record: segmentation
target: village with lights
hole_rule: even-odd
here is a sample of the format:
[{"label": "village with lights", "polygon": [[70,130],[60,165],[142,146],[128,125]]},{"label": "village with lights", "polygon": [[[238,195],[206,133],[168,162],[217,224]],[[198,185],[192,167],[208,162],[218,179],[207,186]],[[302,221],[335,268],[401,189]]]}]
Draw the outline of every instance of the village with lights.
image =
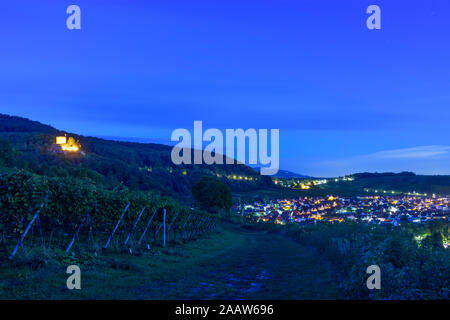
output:
[{"label": "village with lights", "polygon": [[349,176],[342,177],[331,179],[304,179],[306,178],[298,179],[282,179],[276,178],[273,180],[275,185],[278,185],[284,187],[295,189],[308,190],[314,187],[314,186],[318,186],[326,184],[332,181],[336,182],[345,181],[353,181],[355,177]]},{"label": "village with lights", "polygon": [[347,220],[360,221],[370,223],[399,225],[403,222],[423,223],[433,220],[447,220],[450,213],[450,197],[439,197],[435,195],[429,197],[405,195],[397,196],[383,195],[381,196],[370,196],[346,198],[332,196],[322,197],[300,197],[296,199],[278,199],[265,202],[257,201],[250,203],[235,205],[233,209],[243,215],[250,215],[256,217],[258,221],[270,221],[278,224],[297,223],[304,224],[319,221],[325,221],[337,223]]}]

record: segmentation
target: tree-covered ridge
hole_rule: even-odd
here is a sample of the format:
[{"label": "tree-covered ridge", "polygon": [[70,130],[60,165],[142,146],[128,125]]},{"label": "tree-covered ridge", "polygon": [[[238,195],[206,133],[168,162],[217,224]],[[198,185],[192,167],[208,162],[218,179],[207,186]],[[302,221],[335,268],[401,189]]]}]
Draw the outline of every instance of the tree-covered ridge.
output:
[{"label": "tree-covered ridge", "polygon": [[353,175],[355,179],[352,181],[342,181],[336,183],[336,187],[351,189],[367,190],[371,191],[375,190],[379,190],[380,192],[387,191],[402,192],[406,193],[415,191],[419,193],[434,193],[444,195],[450,195],[450,176],[440,175],[431,175],[427,176],[421,175],[417,175],[411,172],[393,173],[386,172],[388,173],[361,173]]},{"label": "tree-covered ridge", "polygon": [[0,132],[31,132],[52,133],[56,133],[57,131],[56,129],[48,125],[43,124],[37,121],[34,121],[16,116],[12,116],[4,114],[0,114]]},{"label": "tree-covered ridge", "polygon": [[[432,194],[445,196],[450,195],[450,175],[420,175],[410,172],[402,172],[398,173],[386,172],[381,173],[356,173],[346,177],[326,178],[288,179],[280,179],[283,185],[289,186],[307,196],[317,196],[336,195],[349,197],[382,194],[409,194],[426,195],[431,196]],[[311,189],[303,190],[299,188],[301,184],[309,185]],[[318,184],[313,183],[318,181],[322,182]]]},{"label": "tree-covered ridge", "polygon": [[56,135],[64,133],[53,128],[36,122],[21,118],[2,115],[0,119],[0,139],[9,141],[15,153],[14,166],[41,175],[52,177],[65,177],[88,178],[111,189],[121,183],[133,190],[159,190],[163,195],[167,195],[182,199],[189,198],[191,186],[203,176],[213,176],[228,184],[235,191],[254,189],[272,185],[270,177],[260,176],[258,172],[242,164],[226,165],[176,165],[172,163],[170,155],[171,147],[158,144],[147,144],[113,141],[92,137],[87,137],[74,134],[68,134],[80,142],[84,154],[63,154],[59,155],[50,153],[50,149],[55,140]]}]

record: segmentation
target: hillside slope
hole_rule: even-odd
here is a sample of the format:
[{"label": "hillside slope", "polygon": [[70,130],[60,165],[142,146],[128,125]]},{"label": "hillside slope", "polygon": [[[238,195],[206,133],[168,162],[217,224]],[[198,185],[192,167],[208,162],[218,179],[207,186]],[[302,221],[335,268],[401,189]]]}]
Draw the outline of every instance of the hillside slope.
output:
[{"label": "hillside slope", "polygon": [[411,172],[394,173],[386,172],[384,173],[358,173],[351,176],[355,179],[350,181],[329,179],[328,183],[316,186],[311,190],[307,190],[306,194],[313,195],[326,195],[331,194],[335,195],[348,196],[375,194],[392,194],[411,193],[415,192],[419,194],[426,194],[430,195],[434,193],[438,195],[450,195],[450,176],[442,175],[418,175]]},{"label": "hillside slope", "polygon": [[122,183],[131,189],[140,190],[158,190],[164,195],[168,195],[177,198],[186,198],[190,196],[190,188],[200,177],[205,175],[214,176],[226,182],[233,191],[250,190],[273,185],[270,177],[262,176],[250,167],[241,164],[227,165],[177,165],[173,164],[170,157],[171,147],[164,145],[114,141],[68,133],[66,134],[79,140],[84,154],[73,154],[59,155],[50,152],[51,146],[57,135],[66,133],[44,124],[23,118],[0,114],[0,139],[7,140],[17,152],[15,157],[14,166],[26,169],[34,173],[49,176],[87,177],[112,188],[118,184]]}]

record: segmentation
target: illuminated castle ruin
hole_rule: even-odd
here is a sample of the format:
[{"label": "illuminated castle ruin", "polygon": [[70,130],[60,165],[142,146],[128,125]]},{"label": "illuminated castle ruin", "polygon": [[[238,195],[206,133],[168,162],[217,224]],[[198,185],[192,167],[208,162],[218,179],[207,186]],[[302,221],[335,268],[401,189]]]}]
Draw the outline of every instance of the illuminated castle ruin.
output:
[{"label": "illuminated castle ruin", "polygon": [[57,137],[56,138],[56,143],[52,144],[51,151],[52,152],[58,153],[73,152],[79,152],[81,148],[81,146],[77,140],[77,143],[73,137],[66,138],[68,137],[64,136],[59,136]]}]

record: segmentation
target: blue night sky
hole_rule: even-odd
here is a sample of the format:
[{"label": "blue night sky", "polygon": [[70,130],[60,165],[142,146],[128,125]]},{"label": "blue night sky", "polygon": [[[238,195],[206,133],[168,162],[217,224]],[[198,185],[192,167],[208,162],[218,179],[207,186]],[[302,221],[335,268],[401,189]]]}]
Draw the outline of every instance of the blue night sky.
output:
[{"label": "blue night sky", "polygon": [[[144,139],[168,143],[172,130],[182,127],[192,130],[194,120],[202,120],[204,128],[280,128],[280,168],[317,176],[332,176],[364,171],[411,171],[427,174],[450,174],[450,2],[445,0],[405,1],[258,0],[108,1],[40,1],[5,1],[0,8],[0,112],[31,118],[67,131],[88,135]],[[66,27],[66,9],[72,3],[81,7],[82,29],[70,31]],[[381,7],[381,30],[367,30],[365,9],[373,3]]]}]

